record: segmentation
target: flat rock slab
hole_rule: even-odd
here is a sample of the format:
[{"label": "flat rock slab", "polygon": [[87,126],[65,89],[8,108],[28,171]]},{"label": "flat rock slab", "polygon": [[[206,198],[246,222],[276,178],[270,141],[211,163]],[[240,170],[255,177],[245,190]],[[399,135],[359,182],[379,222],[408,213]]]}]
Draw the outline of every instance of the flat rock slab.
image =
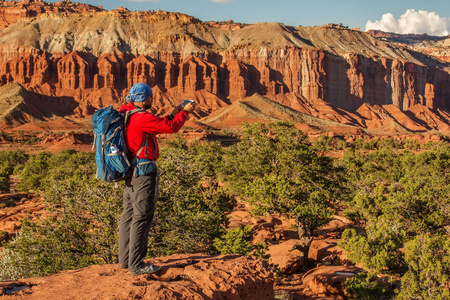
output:
[{"label": "flat rock slab", "polygon": [[127,269],[119,269],[118,265],[97,265],[78,270],[64,271],[50,276],[35,278],[20,279],[14,282],[0,282],[0,299],[34,299],[38,300],[47,299],[197,299],[243,299],[274,300],[274,276],[270,269],[268,262],[238,255],[218,256],[199,255],[176,255],[148,260],[163,267],[158,273],[151,275],[131,276]]}]

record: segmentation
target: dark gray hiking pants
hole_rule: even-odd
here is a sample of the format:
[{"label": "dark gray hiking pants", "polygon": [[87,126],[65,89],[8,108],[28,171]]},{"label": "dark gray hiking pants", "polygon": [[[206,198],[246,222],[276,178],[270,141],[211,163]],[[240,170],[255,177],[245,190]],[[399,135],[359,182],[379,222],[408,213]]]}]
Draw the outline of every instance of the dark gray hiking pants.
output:
[{"label": "dark gray hiking pants", "polygon": [[128,267],[131,273],[140,268],[147,253],[148,239],[148,235],[154,215],[155,205],[157,198],[158,177],[156,172],[146,176],[132,176],[126,180],[123,195],[123,210],[120,221],[119,230],[119,264],[123,267]]}]

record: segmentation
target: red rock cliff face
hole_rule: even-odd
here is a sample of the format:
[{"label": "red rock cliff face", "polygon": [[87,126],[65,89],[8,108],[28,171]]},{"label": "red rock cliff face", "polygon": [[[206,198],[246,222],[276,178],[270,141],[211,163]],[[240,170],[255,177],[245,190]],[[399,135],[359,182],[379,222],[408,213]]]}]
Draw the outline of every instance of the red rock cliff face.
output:
[{"label": "red rock cliff face", "polygon": [[[428,65],[407,51],[363,33],[339,27],[291,28],[275,24],[250,25],[242,29],[230,30],[207,26],[194,18],[180,14],[163,12],[130,13],[122,10],[97,13],[96,17],[73,14],[52,18],[39,18],[34,22],[9,27],[0,32],[0,85],[15,81],[32,90],[50,96],[70,96],[80,103],[79,114],[89,113],[102,104],[119,101],[131,86],[138,82],[147,83],[155,89],[155,109],[165,111],[181,98],[190,97],[201,103],[200,116],[205,116],[217,108],[256,93],[294,107],[310,107],[305,111],[311,111],[317,103],[326,103],[336,108],[354,112],[365,103],[379,106],[392,104],[402,110],[408,110],[418,103],[432,109],[450,110],[450,67],[433,62]],[[267,35],[261,35],[261,29],[270,29]],[[102,100],[95,101],[101,95]]]},{"label": "red rock cliff face", "polygon": [[158,86],[163,93],[175,88],[175,96],[189,95],[195,97],[196,92],[203,91],[212,94],[221,99],[232,102],[255,93],[267,96],[274,96],[287,93],[294,93],[310,101],[321,99],[336,107],[351,111],[355,110],[364,103],[375,105],[393,104],[403,110],[407,110],[412,106],[419,103],[431,108],[449,108],[450,90],[446,87],[450,85],[449,73],[403,61],[384,58],[370,58],[350,53],[346,59],[335,57],[317,49],[280,48],[261,51],[244,50],[224,53],[220,61],[208,60],[207,55],[191,57],[181,60],[178,54],[160,53],[160,61],[148,56],[105,54],[97,58],[83,53],[53,54],[37,51],[26,53],[20,53],[13,59],[0,59],[0,76],[2,85],[14,80],[27,87],[49,84],[61,91],[94,90],[105,88],[126,92],[134,83],[143,82],[153,87]]},{"label": "red rock cliff face", "polygon": [[[448,100],[450,96],[450,90],[446,87],[450,82],[449,73],[405,61],[395,59],[366,57],[350,53],[345,61],[329,57],[327,61],[327,81],[326,85],[327,95],[324,99],[336,106],[346,109],[354,110],[363,103],[368,103],[374,105],[380,105],[393,104],[403,110],[407,110],[412,106],[419,103],[432,108],[449,108]],[[439,90],[439,93],[427,93],[426,90]]]}]

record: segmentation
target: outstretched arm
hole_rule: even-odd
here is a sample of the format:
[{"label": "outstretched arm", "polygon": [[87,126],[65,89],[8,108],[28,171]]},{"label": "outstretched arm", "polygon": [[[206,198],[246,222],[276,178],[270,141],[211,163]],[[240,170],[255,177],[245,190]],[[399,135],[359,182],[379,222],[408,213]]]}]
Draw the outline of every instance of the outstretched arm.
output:
[{"label": "outstretched arm", "polygon": [[141,123],[142,131],[154,134],[174,133],[180,130],[184,124],[187,118],[188,114],[193,112],[195,108],[195,103],[189,103],[183,108],[180,106],[175,107],[172,113],[174,118],[168,117],[164,118],[160,118],[150,114],[145,114],[141,117],[144,118]]}]

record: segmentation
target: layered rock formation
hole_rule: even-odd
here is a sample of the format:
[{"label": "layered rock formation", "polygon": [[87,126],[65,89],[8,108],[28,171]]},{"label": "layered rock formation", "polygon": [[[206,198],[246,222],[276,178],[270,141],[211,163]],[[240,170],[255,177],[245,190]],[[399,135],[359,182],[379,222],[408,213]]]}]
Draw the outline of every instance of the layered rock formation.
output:
[{"label": "layered rock formation", "polygon": [[1,0],[0,3],[0,29],[8,26],[22,19],[36,17],[42,14],[55,12],[58,13],[89,13],[101,11],[103,10],[101,6],[94,7],[86,4],[73,3],[69,0],[66,0],[55,3],[45,3],[44,1],[38,0],[7,1]]},{"label": "layered rock formation", "polygon": [[426,34],[421,35],[407,34],[398,34],[380,31],[378,30],[369,30],[368,33],[374,36],[383,40],[394,42],[410,48],[413,50],[418,51],[436,58],[446,62],[450,62],[450,35],[441,37],[433,36],[429,36]]},{"label": "layered rock formation", "polygon": [[[368,34],[338,26],[327,25],[318,27],[291,27],[276,23],[262,23],[236,27],[209,25],[187,15],[164,12],[130,12],[124,9],[95,12],[101,8],[89,7],[89,14],[73,13],[39,15],[34,19],[21,20],[0,31],[0,85],[13,81],[20,83],[27,89],[46,96],[73,98],[80,106],[67,114],[82,116],[91,114],[98,107],[121,101],[133,83],[146,82],[155,89],[154,111],[164,114],[182,98],[193,98],[200,104],[196,117],[204,117],[221,108],[256,93],[305,113],[326,119],[364,127],[372,120],[360,115],[357,110],[364,104],[376,107],[391,105],[408,112],[417,105],[426,108],[445,124],[450,123],[445,112],[450,110],[450,66],[399,45],[378,39]],[[447,130],[416,115],[424,124],[420,130]],[[33,7],[44,2],[22,1],[18,5]],[[43,7],[49,10],[51,5],[43,3]]]}]

